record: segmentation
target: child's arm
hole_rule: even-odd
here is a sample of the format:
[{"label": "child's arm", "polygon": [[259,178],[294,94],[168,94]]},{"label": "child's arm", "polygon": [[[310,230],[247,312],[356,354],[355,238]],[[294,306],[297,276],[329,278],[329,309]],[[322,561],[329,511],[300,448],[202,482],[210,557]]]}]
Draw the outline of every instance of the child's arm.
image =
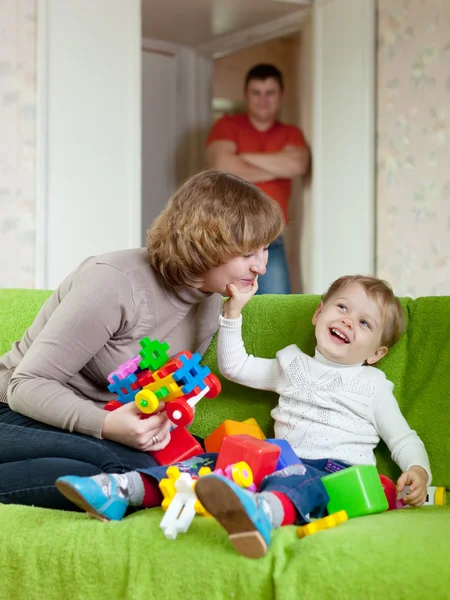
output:
[{"label": "child's arm", "polygon": [[422,505],[426,498],[426,486],[430,484],[432,480],[429,459],[423,443],[415,431],[410,428],[401,412],[393,393],[393,384],[387,380],[383,386],[383,390],[375,399],[373,406],[373,414],[376,428],[390,450],[392,458],[399,466],[403,472],[397,482],[398,491],[402,491],[405,485],[410,485],[411,493],[404,499],[407,503],[415,505]]},{"label": "child's arm", "polygon": [[221,373],[227,378],[235,382],[254,388],[275,391],[276,387],[283,379],[283,373],[278,360],[259,358],[247,354],[242,338],[242,320],[241,311],[243,307],[251,298],[257,290],[257,282],[256,279],[249,292],[239,292],[234,285],[229,285],[230,298],[224,303],[223,314],[220,318],[217,349],[218,365]]}]

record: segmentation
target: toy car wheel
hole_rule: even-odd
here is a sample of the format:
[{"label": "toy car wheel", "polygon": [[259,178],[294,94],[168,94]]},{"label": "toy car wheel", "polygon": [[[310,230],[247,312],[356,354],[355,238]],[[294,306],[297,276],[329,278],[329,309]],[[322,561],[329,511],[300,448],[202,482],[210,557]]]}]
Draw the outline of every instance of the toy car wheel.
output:
[{"label": "toy car wheel", "polygon": [[190,406],[183,400],[174,400],[167,403],[166,407],[166,411],[169,418],[175,425],[185,427],[189,426],[192,422],[194,418],[194,409]]},{"label": "toy car wheel", "polygon": [[221,390],[221,385],[220,381],[217,376],[211,373],[205,378],[205,383],[210,389],[208,393],[206,395],[207,398],[214,398],[220,394]]},{"label": "toy car wheel", "polygon": [[137,394],[135,398],[135,402],[138,407],[143,413],[150,414],[157,410],[159,403],[158,399],[153,391],[147,389],[143,389]]}]

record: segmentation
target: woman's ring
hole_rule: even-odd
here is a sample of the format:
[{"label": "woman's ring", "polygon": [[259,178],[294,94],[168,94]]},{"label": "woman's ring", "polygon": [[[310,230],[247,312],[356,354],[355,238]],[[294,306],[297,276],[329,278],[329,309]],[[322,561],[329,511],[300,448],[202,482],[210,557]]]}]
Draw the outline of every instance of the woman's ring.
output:
[{"label": "woman's ring", "polygon": [[154,445],[159,442],[159,439],[157,435],[156,435],[152,437],[152,445]]}]

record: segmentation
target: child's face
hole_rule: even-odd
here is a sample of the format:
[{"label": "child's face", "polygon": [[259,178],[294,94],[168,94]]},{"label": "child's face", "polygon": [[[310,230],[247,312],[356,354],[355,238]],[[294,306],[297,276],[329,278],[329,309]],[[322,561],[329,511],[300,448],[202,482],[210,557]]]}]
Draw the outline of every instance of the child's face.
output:
[{"label": "child's face", "polygon": [[320,303],[313,317],[312,321],[315,326],[315,332],[318,350],[327,359],[341,364],[348,365],[367,362],[369,364],[373,364],[382,358],[388,351],[387,347],[380,345],[384,322],[383,312],[377,301],[368,297],[363,287],[357,281],[347,285],[324,303]]}]

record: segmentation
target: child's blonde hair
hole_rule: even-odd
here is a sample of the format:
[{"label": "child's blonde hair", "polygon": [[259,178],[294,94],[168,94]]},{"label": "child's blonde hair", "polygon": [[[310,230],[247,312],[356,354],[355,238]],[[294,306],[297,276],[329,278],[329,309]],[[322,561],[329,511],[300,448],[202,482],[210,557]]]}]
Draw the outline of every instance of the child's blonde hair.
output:
[{"label": "child's blonde hair", "polygon": [[327,291],[322,297],[324,304],[350,283],[358,283],[363,287],[368,297],[377,301],[382,310],[384,318],[384,325],[381,340],[381,345],[391,347],[401,338],[406,328],[406,316],[398,298],[394,294],[392,289],[387,281],[371,276],[355,275],[351,276],[343,276],[339,278],[332,283]]},{"label": "child's blonde hair", "polygon": [[161,212],[147,232],[147,246],[150,264],[169,284],[199,287],[203,282],[203,275],[210,269],[224,264],[232,258],[245,255],[274,241],[283,231],[285,224],[280,206],[273,200],[255,186],[236,176],[218,171],[211,170],[198,173],[187,180],[171,197],[166,208]]}]

